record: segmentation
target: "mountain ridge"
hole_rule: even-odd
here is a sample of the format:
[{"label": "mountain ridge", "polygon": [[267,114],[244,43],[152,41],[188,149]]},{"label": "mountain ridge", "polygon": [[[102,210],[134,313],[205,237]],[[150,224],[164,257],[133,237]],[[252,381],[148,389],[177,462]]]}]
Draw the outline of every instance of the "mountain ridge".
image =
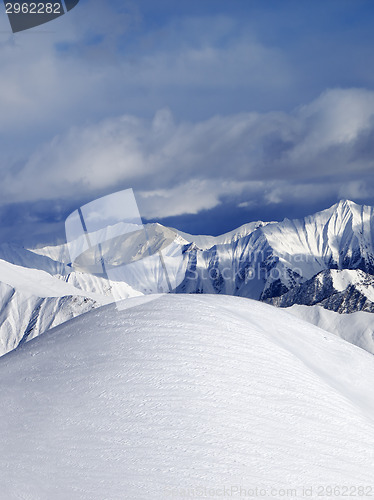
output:
[{"label": "mountain ridge", "polygon": [[[101,258],[109,265],[115,266],[135,255],[145,258],[150,251],[156,255],[159,251],[179,254],[182,277],[175,291],[179,293],[234,295],[263,301],[282,307],[290,307],[296,304],[320,307],[343,314],[364,311],[374,312],[374,295],[366,293],[368,285],[372,290],[374,271],[374,208],[369,206],[361,206],[349,200],[342,200],[328,208],[304,218],[267,223],[261,221],[245,224],[234,230],[217,237],[190,235],[157,223],[147,225],[147,242],[134,232],[122,239],[116,226],[107,231],[107,236],[116,235],[99,251],[93,248],[91,257],[97,268],[102,271]],[[130,281],[113,280],[108,282],[104,275],[88,273],[88,269],[71,266],[67,245],[63,245],[33,249],[22,249],[18,247],[12,259],[21,266],[17,269],[25,278],[33,268],[48,274],[52,289],[61,290],[61,280],[66,282],[66,295],[94,300],[97,305],[156,290],[159,278],[157,268],[150,266],[132,274]],[[7,314],[15,318],[20,317],[17,311],[10,311],[10,304],[20,308],[20,301],[15,299],[0,305],[0,334],[8,338],[12,333],[6,320]],[[33,298],[27,307],[21,307],[27,312],[28,324],[36,313],[30,309],[32,303],[39,307],[43,292],[41,288],[42,281],[37,274]],[[2,269],[0,260],[0,283],[13,286],[13,294],[26,300],[27,290],[26,281],[22,279],[16,287],[12,281],[2,278]],[[15,338],[19,339],[20,331],[25,329],[23,320],[22,327],[15,322],[12,327]],[[10,245],[0,247],[0,258],[12,254]],[[334,284],[340,280],[345,285],[338,290]],[[79,305],[81,299],[70,299]],[[55,295],[60,297],[65,294],[60,291]],[[79,316],[79,306],[74,314]],[[319,283],[322,276],[325,284]],[[345,280],[337,277],[345,275]],[[6,297],[9,291],[4,288]]]}]

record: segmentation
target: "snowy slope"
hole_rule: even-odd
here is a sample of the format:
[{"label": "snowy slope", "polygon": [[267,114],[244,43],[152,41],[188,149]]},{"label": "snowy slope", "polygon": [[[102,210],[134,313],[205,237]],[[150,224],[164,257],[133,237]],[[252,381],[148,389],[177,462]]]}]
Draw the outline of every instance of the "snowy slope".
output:
[{"label": "snowy slope", "polygon": [[36,254],[34,250],[28,250],[18,245],[4,243],[0,245],[0,259],[16,265],[28,268],[43,270],[51,274],[64,274],[66,270],[65,261],[58,258],[54,259],[46,255],[42,255]]},{"label": "snowy slope", "polygon": [[373,272],[374,254],[373,248],[374,240],[374,207],[360,206],[349,200],[343,200],[328,209],[299,220],[290,220],[286,219],[282,222],[275,225],[266,226],[263,230],[270,245],[282,259],[287,261],[292,255],[305,255],[303,270],[304,277],[309,278],[314,275],[316,270],[320,270],[334,266],[339,269],[346,268],[359,268],[367,272]]},{"label": "snowy slope", "polygon": [[367,494],[372,493],[374,462],[374,360],[369,354],[276,308],[261,303],[234,297],[169,295],[150,302],[148,298],[128,299],[126,311],[117,312],[111,305],[72,320],[0,359],[0,417],[2,422],[0,463],[2,498],[36,500],[164,500],[171,497],[191,497],[196,488],[222,489],[239,486],[244,490],[264,488],[261,498],[282,498],[277,492],[282,488],[298,490],[296,498],[302,498],[302,486],[313,487],[313,498],[332,498],[325,493],[318,496],[317,486],[364,487]]},{"label": "snowy slope", "polygon": [[46,272],[38,269],[32,269],[14,265],[0,259],[0,356],[17,347],[19,343],[32,338],[70,319],[102,305],[110,303],[114,301],[112,294],[117,298],[124,298],[139,295],[125,283],[112,283],[112,289],[107,291],[108,281],[88,275],[82,277],[75,273],[65,276],[53,276]]},{"label": "snowy slope", "polygon": [[[148,232],[152,234],[156,232],[162,237],[176,239],[179,235],[181,243],[195,243],[198,248],[202,250],[208,249],[215,245],[230,244],[241,238],[250,234],[257,229],[268,224],[274,224],[269,222],[257,221],[245,224],[236,229],[218,236],[204,235],[193,235],[174,228],[169,228],[157,223],[147,224]],[[41,247],[29,250],[41,256],[46,256],[53,260],[67,263],[71,262],[67,244],[59,244],[61,245]],[[108,235],[110,240],[112,235]],[[115,227],[120,226],[118,223]]]},{"label": "snowy slope", "polygon": [[[132,256],[137,253],[140,245],[145,245],[146,243],[143,232],[138,230],[128,233],[128,225],[119,223],[112,226],[90,233],[90,239],[111,242],[107,245],[103,244],[102,252],[107,262],[110,263],[117,260],[119,256],[128,254]],[[177,230],[163,226],[157,222],[145,225],[149,242],[146,247],[152,252],[157,248],[161,248],[174,240],[183,246],[189,242],[183,238]],[[50,246],[34,249],[30,249],[30,251],[40,256],[47,257],[54,260],[58,260],[67,264],[71,262],[71,258],[68,244],[62,244],[57,246]],[[97,258],[100,259],[102,255],[97,254]]]},{"label": "snowy slope", "polygon": [[[46,272],[41,270],[25,268],[11,264],[5,261],[0,260],[0,282],[4,283],[16,289],[21,289],[25,294],[34,295],[41,297],[53,297],[71,295],[83,295],[83,293],[70,284],[53,276]],[[89,291],[86,295],[94,299],[102,299],[101,295],[96,295]]]},{"label": "snowy slope", "polygon": [[37,248],[30,249],[30,251],[40,256],[49,258],[52,260],[62,262],[66,264],[70,263],[70,257],[68,247],[66,243],[58,245],[52,246],[48,246]]},{"label": "snowy slope", "polygon": [[176,229],[172,229],[179,235],[188,242],[197,244],[196,245],[199,249],[206,250],[216,245],[231,244],[239,239],[244,237],[250,234],[257,229],[266,225],[270,224],[274,224],[274,222],[269,222],[258,221],[245,224],[236,229],[218,236],[202,235],[192,235],[181,231]]},{"label": "snowy slope", "polygon": [[[94,297],[101,296],[102,302],[106,303],[131,297],[142,295],[141,293],[135,290],[129,285],[123,282],[108,281],[108,279],[89,274],[77,272],[72,272],[63,276],[55,276],[80,290],[87,296],[94,292]],[[106,301],[105,297],[110,299]]]},{"label": "snowy slope", "polygon": [[355,345],[364,349],[374,355],[374,319],[372,313],[364,312],[360,311],[349,314],[340,314],[336,312],[325,309],[318,305],[313,306],[297,305],[295,304],[287,309],[288,312],[306,321],[334,334]]},{"label": "snowy slope", "polygon": [[22,343],[37,336],[51,328],[102,305],[102,301],[98,302],[92,299],[79,294],[68,296],[41,297],[17,290],[3,283],[0,283],[1,304],[0,309],[0,356],[14,349]]}]

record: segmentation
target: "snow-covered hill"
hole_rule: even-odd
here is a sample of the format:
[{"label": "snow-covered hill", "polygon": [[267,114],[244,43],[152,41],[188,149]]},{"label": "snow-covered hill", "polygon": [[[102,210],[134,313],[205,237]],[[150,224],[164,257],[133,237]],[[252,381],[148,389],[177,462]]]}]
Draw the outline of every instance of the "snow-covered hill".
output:
[{"label": "snow-covered hill", "polygon": [[110,305],[74,319],[0,359],[0,418],[2,425],[0,444],[1,497],[7,500],[105,500],[159,500],[196,496],[220,495],[224,487],[234,497],[239,497],[238,491],[262,491],[261,498],[282,498],[286,489],[295,498],[303,498],[303,488],[309,488],[309,498],[331,498],[327,487],[337,486],[334,498],[347,498],[346,494],[360,491],[360,498],[370,498],[373,492],[374,448],[374,358],[366,352],[279,309],[258,302],[235,297],[166,295],[151,302],[148,297],[126,300],[128,309],[120,312]]}]

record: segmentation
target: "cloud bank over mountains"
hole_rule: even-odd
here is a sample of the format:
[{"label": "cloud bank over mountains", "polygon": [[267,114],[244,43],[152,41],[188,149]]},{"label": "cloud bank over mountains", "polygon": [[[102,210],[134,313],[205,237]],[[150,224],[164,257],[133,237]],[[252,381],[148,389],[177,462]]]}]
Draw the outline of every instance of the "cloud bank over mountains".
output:
[{"label": "cloud bank over mountains", "polygon": [[[249,203],[280,204],[290,200],[297,204],[304,201],[307,196],[324,198],[330,195],[342,198],[365,199],[374,195],[374,190],[367,181],[373,172],[374,92],[360,89],[333,89],[325,92],[315,100],[290,112],[244,113],[227,116],[215,116],[207,120],[195,122],[177,121],[170,110],[162,109],[150,120],[128,115],[111,118],[83,127],[73,127],[67,133],[55,137],[33,154],[27,162],[17,173],[7,172],[1,195],[3,201],[30,201],[77,197],[83,192],[95,195],[99,190],[114,191],[120,186],[133,186],[137,192],[144,216],[160,218],[214,208],[226,199],[234,199],[244,207]],[[26,189],[37,176],[38,182],[31,191]]]}]

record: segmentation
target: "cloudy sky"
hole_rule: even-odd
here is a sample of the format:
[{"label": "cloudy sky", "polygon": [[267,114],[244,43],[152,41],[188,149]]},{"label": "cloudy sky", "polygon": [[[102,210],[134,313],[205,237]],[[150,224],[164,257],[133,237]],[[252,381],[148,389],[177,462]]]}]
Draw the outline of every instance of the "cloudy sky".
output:
[{"label": "cloudy sky", "polygon": [[131,187],[135,190],[142,217],[195,233],[220,234],[252,220],[275,220],[302,216],[327,207],[344,197],[360,203],[374,204],[374,29],[374,6],[372,0],[174,0],[82,0],[69,14],[38,28],[13,35],[2,3],[0,15],[0,170],[0,239],[29,245],[61,240],[64,236],[64,219],[77,207],[100,196]]}]

